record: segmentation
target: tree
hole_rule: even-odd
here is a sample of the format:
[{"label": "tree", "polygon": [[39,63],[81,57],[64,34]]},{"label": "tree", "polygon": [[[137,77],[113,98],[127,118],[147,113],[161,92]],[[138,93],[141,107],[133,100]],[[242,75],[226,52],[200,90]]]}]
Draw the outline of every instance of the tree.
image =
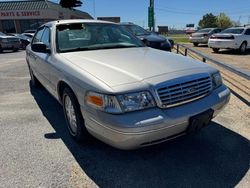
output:
[{"label": "tree", "polygon": [[70,9],[74,7],[78,7],[82,5],[82,2],[79,0],[60,0],[60,5],[65,8],[70,8]]},{"label": "tree", "polygon": [[225,28],[232,27],[233,25],[233,21],[224,13],[220,13],[217,17],[217,26],[221,28]]},{"label": "tree", "polygon": [[206,28],[213,27],[217,27],[217,20],[216,16],[215,16],[211,13],[204,15],[202,19],[200,20],[198,25],[199,25],[200,28]]}]

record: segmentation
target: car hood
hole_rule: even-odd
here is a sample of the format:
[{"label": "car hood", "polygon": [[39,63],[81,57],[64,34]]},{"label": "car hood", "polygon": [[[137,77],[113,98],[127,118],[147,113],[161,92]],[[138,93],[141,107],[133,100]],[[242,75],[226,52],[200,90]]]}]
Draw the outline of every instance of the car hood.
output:
[{"label": "car hood", "polygon": [[146,47],[140,47],[136,48],[118,49],[98,50],[78,52],[62,53],[61,52],[60,56],[66,59],[80,69],[89,73],[111,87],[138,82],[148,79],[149,80],[155,77],[170,73],[186,70],[203,68],[208,66],[204,64],[183,56],[168,52],[165,52]]},{"label": "car hood", "polygon": [[141,40],[144,39],[145,39],[150,42],[162,42],[166,41],[166,38],[162,36],[154,34],[150,34],[148,35],[138,35],[137,37],[141,39]]}]

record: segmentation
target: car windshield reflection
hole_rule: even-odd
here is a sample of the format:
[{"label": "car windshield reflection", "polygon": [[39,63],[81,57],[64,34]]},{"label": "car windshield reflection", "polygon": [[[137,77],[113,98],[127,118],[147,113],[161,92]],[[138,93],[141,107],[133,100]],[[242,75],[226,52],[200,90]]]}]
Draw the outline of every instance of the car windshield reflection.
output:
[{"label": "car windshield reflection", "polygon": [[125,29],[118,25],[110,24],[80,23],[74,23],[72,24],[62,24],[57,26],[57,51],[62,53],[66,52],[79,51],[93,50],[104,49],[121,48],[140,47],[144,46],[140,40],[139,40],[129,32]]}]

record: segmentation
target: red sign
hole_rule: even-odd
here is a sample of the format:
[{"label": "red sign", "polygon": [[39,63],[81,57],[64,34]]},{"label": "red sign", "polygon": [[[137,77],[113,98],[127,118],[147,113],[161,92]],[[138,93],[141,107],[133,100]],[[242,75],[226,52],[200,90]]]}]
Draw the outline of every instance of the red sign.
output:
[{"label": "red sign", "polygon": [[35,17],[40,16],[40,11],[20,11],[16,12],[12,11],[13,12],[0,12],[0,17]]}]

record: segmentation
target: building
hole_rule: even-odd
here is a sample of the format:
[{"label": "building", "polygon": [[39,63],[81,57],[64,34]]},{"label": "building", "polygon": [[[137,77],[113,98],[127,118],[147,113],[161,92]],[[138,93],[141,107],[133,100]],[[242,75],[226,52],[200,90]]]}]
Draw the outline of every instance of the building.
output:
[{"label": "building", "polygon": [[21,33],[26,30],[31,29],[35,29],[44,23],[54,20],[61,19],[93,19],[88,13],[73,9],[62,8],[60,5],[46,0],[30,0],[26,1],[16,1],[0,2],[0,31],[7,33]]},{"label": "building", "polygon": [[168,27],[169,26],[158,26],[158,30],[159,34],[163,34],[161,35],[166,34],[167,34],[169,30]]}]

